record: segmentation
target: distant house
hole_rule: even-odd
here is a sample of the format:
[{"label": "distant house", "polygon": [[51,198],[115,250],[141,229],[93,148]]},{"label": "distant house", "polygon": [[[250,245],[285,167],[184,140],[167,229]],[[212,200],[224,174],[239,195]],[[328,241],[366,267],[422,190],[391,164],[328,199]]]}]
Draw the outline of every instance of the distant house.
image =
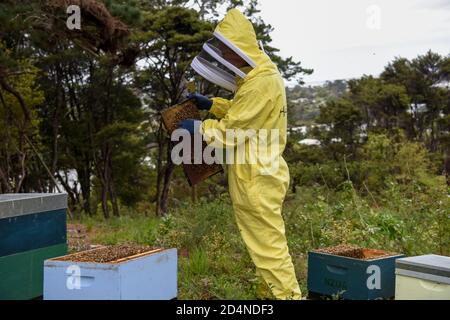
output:
[{"label": "distant house", "polygon": [[299,141],[299,144],[311,146],[320,146],[321,144],[321,142],[319,140],[315,139],[304,139]]},{"label": "distant house", "polygon": [[289,128],[290,131],[294,133],[299,133],[306,134],[308,130],[307,126],[298,126],[300,127],[295,127]]},{"label": "distant house", "polygon": [[424,103],[420,104],[410,104],[410,106],[409,110],[406,111],[409,113],[413,113],[417,114],[418,113],[422,113],[427,111],[427,105]]}]

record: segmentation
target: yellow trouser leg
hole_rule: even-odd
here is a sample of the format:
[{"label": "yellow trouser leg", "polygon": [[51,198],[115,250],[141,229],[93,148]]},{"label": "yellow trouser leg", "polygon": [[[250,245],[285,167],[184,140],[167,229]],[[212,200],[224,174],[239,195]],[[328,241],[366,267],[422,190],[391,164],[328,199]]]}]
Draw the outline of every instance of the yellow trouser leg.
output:
[{"label": "yellow trouser leg", "polygon": [[277,299],[301,299],[301,294],[291,257],[289,253],[285,233],[284,222],[281,213],[282,204],[286,190],[285,186],[276,179],[270,176],[258,176],[250,181],[244,181],[238,178],[231,172],[229,176],[230,195],[232,199],[237,225],[251,257],[257,269],[257,273],[263,278]]},{"label": "yellow trouser leg", "polygon": [[257,267],[255,271],[257,278],[256,295],[258,299],[274,299],[274,297],[271,290],[267,284],[259,269]]}]

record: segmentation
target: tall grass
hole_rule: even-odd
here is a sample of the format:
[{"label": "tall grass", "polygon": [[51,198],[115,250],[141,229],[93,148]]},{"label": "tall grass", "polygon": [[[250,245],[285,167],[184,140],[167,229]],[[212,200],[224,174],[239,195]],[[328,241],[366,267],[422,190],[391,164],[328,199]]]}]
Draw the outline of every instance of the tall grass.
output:
[{"label": "tall grass", "polygon": [[[288,242],[303,293],[306,293],[307,252],[315,248],[346,243],[404,253],[408,255],[432,253],[450,255],[450,199],[447,194],[443,177],[436,177],[427,181],[416,182],[406,185],[391,183],[389,187],[375,195],[363,197],[357,194],[349,182],[337,191],[330,190],[325,187],[299,187],[296,193],[287,195],[283,214],[285,219]],[[229,197],[224,194],[211,200],[202,199],[198,204],[186,202],[173,209],[166,218],[144,217],[132,212],[129,216],[107,220],[91,218],[79,221],[87,225],[94,242],[109,244],[128,242],[178,248],[179,252],[179,299],[252,299],[257,297],[257,280],[254,273],[254,268],[236,226]]]}]

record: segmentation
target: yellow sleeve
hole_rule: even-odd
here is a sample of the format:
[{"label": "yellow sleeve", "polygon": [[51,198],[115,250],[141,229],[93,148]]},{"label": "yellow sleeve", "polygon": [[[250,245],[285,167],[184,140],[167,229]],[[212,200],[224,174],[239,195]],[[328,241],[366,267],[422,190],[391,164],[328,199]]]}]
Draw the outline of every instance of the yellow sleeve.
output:
[{"label": "yellow sleeve", "polygon": [[220,146],[226,148],[235,146],[239,143],[236,140],[226,139],[226,131],[229,129],[240,129],[244,130],[249,129],[257,130],[262,128],[268,117],[271,116],[274,106],[272,100],[264,93],[255,86],[251,86],[238,92],[233,101],[230,102],[229,110],[221,120],[216,120],[210,119],[203,121],[200,131],[208,144],[213,142],[216,147]]},{"label": "yellow sleeve", "polygon": [[228,111],[232,103],[232,100],[230,100],[218,97],[214,97],[216,98],[212,98],[213,104],[210,110],[211,113],[215,116],[220,119],[224,117]]}]

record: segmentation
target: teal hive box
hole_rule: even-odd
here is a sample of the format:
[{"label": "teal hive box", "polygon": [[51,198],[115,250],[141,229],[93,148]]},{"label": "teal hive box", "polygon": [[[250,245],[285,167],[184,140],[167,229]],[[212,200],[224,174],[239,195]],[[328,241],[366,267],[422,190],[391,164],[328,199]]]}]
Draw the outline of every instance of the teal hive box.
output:
[{"label": "teal hive box", "polygon": [[308,253],[308,289],[310,297],[337,297],[350,300],[363,300],[390,299],[395,296],[395,260],[404,256],[397,254],[385,255],[389,253],[380,250],[360,249],[361,254],[366,254],[371,253],[375,257],[368,259],[369,258],[360,259],[322,252],[312,251]]},{"label": "teal hive box", "polygon": [[0,198],[0,299],[32,299],[42,296],[43,290],[43,268],[44,260],[63,255],[67,253],[66,234],[66,224],[67,194],[2,194]]}]

